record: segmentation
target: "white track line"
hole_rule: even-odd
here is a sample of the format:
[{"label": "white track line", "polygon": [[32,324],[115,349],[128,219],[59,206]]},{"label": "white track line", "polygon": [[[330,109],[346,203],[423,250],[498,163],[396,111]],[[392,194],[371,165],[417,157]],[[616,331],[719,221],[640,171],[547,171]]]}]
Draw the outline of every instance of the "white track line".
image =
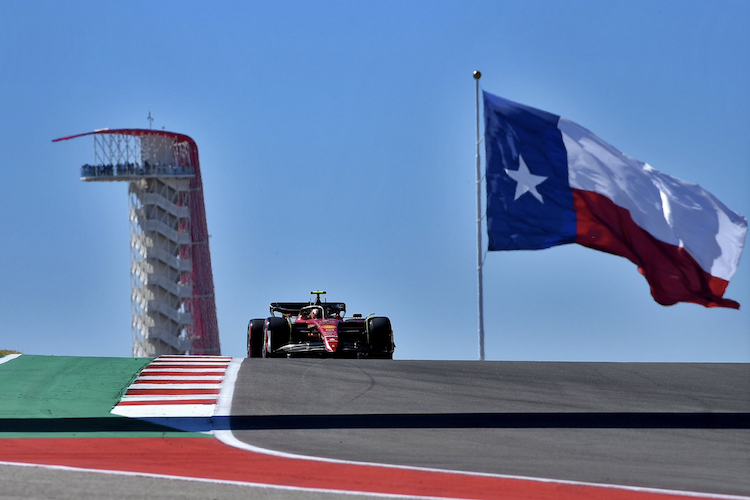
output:
[{"label": "white track line", "polygon": [[[194,432],[199,432],[211,434],[210,422],[215,404],[213,401],[206,404],[155,405],[119,406],[117,415],[131,418],[147,420],[154,419],[152,423],[170,427],[179,430]],[[168,418],[174,418],[174,420],[164,420]]]},{"label": "white track line", "polygon": [[1,357],[0,358],[0,364],[2,364],[17,358],[18,357],[22,355],[20,354],[12,354]]}]

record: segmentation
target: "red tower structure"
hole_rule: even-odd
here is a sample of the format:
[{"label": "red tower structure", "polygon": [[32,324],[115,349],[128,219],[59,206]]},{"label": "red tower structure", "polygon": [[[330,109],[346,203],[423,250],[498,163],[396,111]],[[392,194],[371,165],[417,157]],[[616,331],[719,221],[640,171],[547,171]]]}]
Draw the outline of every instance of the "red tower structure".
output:
[{"label": "red tower structure", "polygon": [[81,166],[81,179],[88,182],[127,181],[129,185],[129,197],[131,237],[131,288],[133,356],[154,356],[164,354],[189,354],[216,355],[221,354],[203,189],[197,144],[185,134],[147,129],[101,129],[92,132],[56,139],[55,142],[86,136],[94,136],[94,163]]}]

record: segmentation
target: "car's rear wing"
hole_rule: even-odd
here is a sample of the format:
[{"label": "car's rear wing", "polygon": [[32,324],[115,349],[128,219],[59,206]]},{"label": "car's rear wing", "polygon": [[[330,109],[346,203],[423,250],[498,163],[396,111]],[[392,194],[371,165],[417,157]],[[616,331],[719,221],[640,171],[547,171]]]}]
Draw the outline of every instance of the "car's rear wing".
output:
[{"label": "car's rear wing", "polygon": [[[275,302],[270,304],[270,310],[271,314],[278,312],[283,315],[298,315],[303,308],[313,305],[309,302]],[[343,316],[346,310],[346,304],[342,303],[325,302],[320,304],[326,311],[328,315],[338,312]]]}]

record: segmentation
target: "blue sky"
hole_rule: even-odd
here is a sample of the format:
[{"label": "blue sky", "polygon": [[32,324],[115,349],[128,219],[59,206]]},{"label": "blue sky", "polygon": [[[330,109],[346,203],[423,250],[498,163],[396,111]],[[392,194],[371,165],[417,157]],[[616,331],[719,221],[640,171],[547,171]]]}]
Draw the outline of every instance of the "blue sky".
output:
[{"label": "blue sky", "polygon": [[[377,313],[392,318],[399,359],[477,359],[474,69],[483,71],[482,89],[563,116],[585,126],[622,151],[676,177],[701,184],[736,212],[750,215],[750,3],[743,0],[689,1],[329,1],[253,2],[104,2],[0,1],[0,165],[5,177],[0,189],[3,224],[0,346],[33,354],[105,356],[130,356],[129,228],[126,183],[89,184],[79,181],[79,166],[94,161],[91,137],[55,144],[51,139],[104,127],[148,127],[149,111],[156,127],[190,135],[199,144],[223,354],[244,357],[247,320],[266,315],[269,301],[306,300],[310,290],[325,289],[330,299],[347,301],[350,312]],[[487,255],[484,271],[487,360],[750,362],[750,258],[746,254],[725,295],[742,303],[742,310],[708,309],[688,303],[665,308],[652,301],[646,282],[627,260],[573,245],[534,252],[497,252]]]}]

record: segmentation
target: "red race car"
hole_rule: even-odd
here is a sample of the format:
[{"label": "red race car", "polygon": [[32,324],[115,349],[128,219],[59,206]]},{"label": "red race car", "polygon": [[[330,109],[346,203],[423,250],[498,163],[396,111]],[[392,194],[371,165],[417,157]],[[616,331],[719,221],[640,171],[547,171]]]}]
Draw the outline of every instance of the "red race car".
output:
[{"label": "red race car", "polygon": [[339,302],[322,302],[321,297],[326,291],[313,291],[317,298],[308,302],[275,302],[270,304],[271,316],[265,319],[253,319],[248,324],[247,351],[249,357],[323,357],[392,359],[395,348],[390,318],[371,315],[364,318],[358,313],[346,319],[346,304]]}]

